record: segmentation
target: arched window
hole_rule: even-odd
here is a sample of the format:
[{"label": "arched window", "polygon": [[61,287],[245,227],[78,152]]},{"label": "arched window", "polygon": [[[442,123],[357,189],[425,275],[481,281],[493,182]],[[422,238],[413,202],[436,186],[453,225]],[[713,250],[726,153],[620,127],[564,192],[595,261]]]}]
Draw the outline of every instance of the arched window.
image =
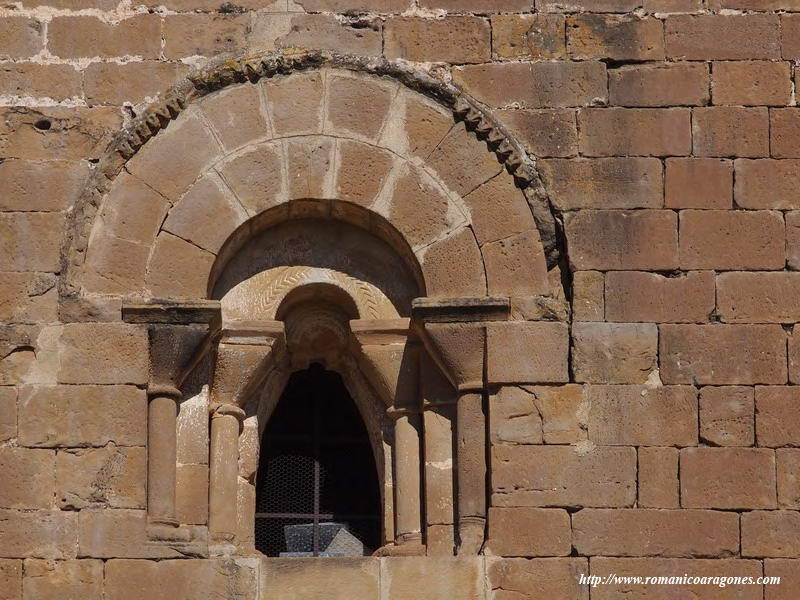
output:
[{"label": "arched window", "polygon": [[339,375],[313,363],[308,369],[296,372],[291,377],[263,433],[257,478],[255,537],[256,548],[268,556],[369,556],[381,543],[381,504],[378,474],[367,430],[356,406]]}]

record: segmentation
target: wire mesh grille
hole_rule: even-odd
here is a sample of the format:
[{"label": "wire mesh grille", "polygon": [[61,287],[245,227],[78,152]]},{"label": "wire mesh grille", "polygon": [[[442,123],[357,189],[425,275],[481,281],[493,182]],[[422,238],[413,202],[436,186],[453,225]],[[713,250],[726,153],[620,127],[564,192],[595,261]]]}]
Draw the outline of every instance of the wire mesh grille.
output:
[{"label": "wire mesh grille", "polygon": [[376,468],[366,429],[355,405],[337,374],[313,364],[310,369],[293,374],[263,435],[257,485],[255,534],[256,548],[269,556],[299,557],[304,556],[361,556],[370,554],[378,547],[380,538],[380,500]]}]

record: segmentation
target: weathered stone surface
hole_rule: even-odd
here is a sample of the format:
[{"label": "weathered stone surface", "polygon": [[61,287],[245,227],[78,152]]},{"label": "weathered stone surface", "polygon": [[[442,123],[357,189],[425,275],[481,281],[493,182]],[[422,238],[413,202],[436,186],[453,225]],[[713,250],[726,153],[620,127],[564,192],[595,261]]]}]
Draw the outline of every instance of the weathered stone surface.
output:
[{"label": "weathered stone surface", "polygon": [[[532,383],[567,382],[568,327],[563,323],[533,322],[509,322],[492,324],[488,328],[488,380],[494,383]],[[531,357],[524,348],[538,347],[541,352]]]},{"label": "weathered stone surface", "polygon": [[[785,263],[783,235],[784,224],[781,214],[776,211],[711,211],[687,210],[680,213],[680,259],[682,268],[690,269],[745,270],[770,269],[782,269]],[[733,239],[737,240],[734,245],[729,242]]]},{"label": "weathered stone surface", "polygon": [[61,211],[74,204],[84,184],[88,169],[76,161],[36,161],[13,159],[0,162],[0,211]]},{"label": "weathered stone surface", "polygon": [[656,367],[658,336],[657,326],[651,323],[644,324],[622,323],[592,323],[586,322],[573,324],[571,337],[572,341],[571,356],[575,380],[579,382],[600,383],[644,383]]},{"label": "weathered stone surface", "polygon": [[0,510],[0,538],[4,542],[0,546],[0,558],[36,558],[64,560],[75,557],[77,538],[77,515],[71,512],[52,510],[42,510],[27,512],[11,510]]},{"label": "weathered stone surface", "polygon": [[[485,275],[479,249],[473,233],[469,228],[464,228],[456,233],[426,248],[421,262],[426,281],[428,295],[432,297],[464,297],[485,295],[486,285]],[[454,273],[453,260],[459,266]]]},{"label": "weathered stone surface", "polygon": [[[433,562],[426,557],[401,557],[392,559],[384,559],[381,576],[381,586],[387,600],[402,600],[413,597],[424,588],[426,597],[432,600],[448,600],[452,598],[458,598],[466,600],[479,600],[483,598],[483,573],[481,557],[442,557]],[[341,596],[342,600],[347,596]]]},{"label": "weathered stone surface", "polygon": [[492,505],[497,506],[511,506],[614,507],[633,506],[636,494],[636,452],[634,448],[624,447],[536,446],[495,446],[492,450]]},{"label": "weathered stone surface", "polygon": [[85,386],[65,385],[61,386],[35,386],[21,389],[19,406],[19,441],[20,445],[49,447],[62,446],[103,446],[110,442],[120,446],[143,446],[146,441],[146,399],[144,391],[131,386]]},{"label": "weathered stone surface", "polygon": [[576,118],[576,111],[569,109],[532,110],[523,110],[505,109],[496,111],[496,115],[530,154],[539,157],[567,157],[577,155],[578,147],[578,138]]},{"label": "weathered stone surface", "polygon": [[103,448],[59,451],[56,460],[56,499],[59,507],[63,509],[80,509],[89,506],[103,505],[114,508],[145,508],[146,494],[146,448],[124,448],[110,444]]},{"label": "weathered stone surface", "polygon": [[661,162],[657,158],[637,157],[611,157],[607,158],[547,159],[538,162],[552,201],[556,206],[564,210],[572,210],[586,208],[606,209],[611,208],[660,208],[663,204],[663,179]]},{"label": "weathered stone surface", "polygon": [[208,492],[209,480],[208,467],[204,465],[178,465],[176,475],[176,517],[180,523],[205,525],[208,519]]},{"label": "weathered stone surface", "polygon": [[282,169],[283,162],[280,148],[271,144],[266,144],[255,147],[251,150],[235,156],[220,167],[219,171],[223,179],[250,215],[256,214],[275,205],[281,201],[284,195]]},{"label": "weathered stone surface", "polygon": [[213,176],[204,176],[189,188],[188,192],[172,207],[162,229],[211,253],[217,253],[232,232],[247,219],[244,209],[225,189],[223,181]]},{"label": "weathered stone surface", "polygon": [[489,61],[491,48],[491,28],[487,21],[473,17],[446,17],[442,19],[422,19],[411,17],[394,17],[387,20],[384,32],[384,53],[387,58],[394,59],[399,58],[412,61],[469,63],[476,63]]},{"label": "weathered stone surface", "polygon": [[795,590],[800,583],[800,560],[784,559],[768,559],[764,561],[764,575],[768,577],[780,577],[780,584],[776,585],[766,585],[764,591],[766,600],[791,600]]},{"label": "weathered stone surface", "polygon": [[742,514],[741,529],[742,543],[742,556],[763,557],[780,557],[795,558],[800,557],[800,512],[779,510],[777,511],[755,511]]},{"label": "weathered stone surface", "polygon": [[522,598],[557,598],[561,600],[589,600],[589,586],[579,585],[580,575],[588,575],[589,571],[587,558],[550,558],[526,560],[521,558],[491,560],[488,565],[488,576],[494,600],[518,600]]},{"label": "weathered stone surface", "polygon": [[264,137],[269,133],[259,87],[245,84],[219,91],[206,99],[203,103],[202,111],[225,148],[230,151]]},{"label": "weathered stone surface", "polygon": [[789,104],[792,90],[792,79],[789,64],[785,62],[759,61],[725,61],[713,63],[712,95],[714,104],[726,104],[752,106],[784,106]]},{"label": "weathered stone surface", "polygon": [[672,16],[666,20],[665,31],[667,57],[690,60],[727,60],[772,59],[780,57],[780,38],[778,15],[758,14],[745,15],[680,15]]},{"label": "weathered stone surface", "polygon": [[[355,598],[363,598],[367,600],[377,600],[380,596],[380,581],[381,577],[379,559],[371,558],[342,558],[333,560],[302,558],[275,559],[262,562],[260,569],[260,592],[267,597],[296,596],[314,600],[347,600]],[[415,585],[422,585],[421,579],[415,578]],[[392,562],[412,559],[394,558]]]},{"label": "weathered stone surface", "polygon": [[[288,199],[305,198],[324,198],[328,189],[332,189],[333,166],[335,141],[329,138],[304,136],[288,140],[286,144],[287,164],[289,171],[287,178],[288,188]],[[273,155],[272,167],[276,169],[272,182],[265,178],[263,181],[265,185],[273,184],[272,195],[282,192],[280,187],[271,182],[277,183],[278,170],[281,166],[279,156]],[[249,195],[248,185],[244,185],[245,193]]]},{"label": "weathered stone surface", "polygon": [[660,20],[650,17],[617,16],[590,14],[580,14],[567,18],[567,48],[571,57],[581,59],[594,59],[603,58],[617,60],[663,60],[665,55],[663,26]]},{"label": "weathered stone surface", "polygon": [[[254,600],[258,584],[257,563],[252,559],[241,558],[237,559],[205,560],[167,560],[163,561],[127,560],[110,560],[105,563],[106,600],[137,600],[143,598],[155,600],[168,600],[176,598],[212,598],[216,596],[226,598],[242,598],[242,600]],[[265,566],[271,561],[264,561]]]},{"label": "weathered stone surface", "polygon": [[769,152],[769,130],[768,111],[766,107],[755,107],[751,108],[741,107],[717,106],[694,108],[692,112],[693,149],[695,156],[720,157],[758,157],[767,156]]},{"label": "weathered stone surface", "polygon": [[99,104],[122,105],[125,101],[137,104],[154,97],[179,81],[189,70],[186,65],[151,61],[120,63],[91,63],[84,73],[84,86],[87,102],[91,105]]},{"label": "weathered stone surface", "polygon": [[249,15],[237,14],[212,14],[177,14],[167,15],[164,19],[162,34],[164,41],[163,53],[166,58],[171,59],[193,56],[212,56],[227,52],[234,52],[245,47],[245,39],[250,23]]},{"label": "weathered stone surface", "polygon": [[338,169],[336,177],[336,183],[337,197],[343,200],[356,203],[365,206],[370,206],[376,199],[394,165],[395,159],[390,153],[362,143],[342,140],[338,144]]},{"label": "weathered stone surface", "polygon": [[776,108],[770,110],[770,146],[771,156],[775,158],[800,158],[800,112],[794,108]]},{"label": "weathered stone surface", "polygon": [[568,213],[565,217],[565,228],[570,249],[569,258],[572,270],[626,270],[630,269],[669,270],[678,267],[678,253],[677,216],[672,211],[645,210],[638,211],[587,210],[576,213]]},{"label": "weathered stone surface", "polygon": [[9,447],[0,448],[0,479],[6,483],[0,487],[0,507],[4,508],[25,509],[48,508],[53,507],[55,453],[47,450],[39,450]]},{"label": "weathered stone surface", "polygon": [[715,306],[715,290],[713,272],[689,272],[679,277],[667,277],[652,273],[629,271],[608,272],[605,279],[605,317],[608,321],[619,322],[654,322],[659,323],[682,322],[707,322]]},{"label": "weathered stone surface", "polygon": [[749,448],[683,448],[680,457],[681,493],[681,505],[686,508],[753,509],[764,508],[776,508],[776,497],[775,457],[773,450]]},{"label": "weathered stone surface", "polygon": [[520,108],[552,108],[588,105],[597,99],[605,99],[607,95],[605,65],[595,61],[580,61],[582,62],[498,63],[486,65],[467,66],[454,72],[454,80],[481,101],[495,108],[500,108],[513,104]]},{"label": "weathered stone surface", "polygon": [[[264,49],[310,47],[350,53],[362,56],[381,56],[383,37],[382,32],[383,22],[379,19],[365,19],[357,18],[352,21],[333,14],[292,14],[287,22],[280,20],[285,16],[259,12],[253,14],[254,20],[252,31],[248,37],[249,46],[263,44]],[[286,34],[276,38],[276,25],[280,23],[287,23],[278,27],[279,33],[289,30]]]},{"label": "weathered stone surface", "polygon": [[70,600],[103,600],[103,562],[99,560],[83,560],[49,561],[29,559],[24,562],[25,577],[23,584],[23,600],[47,600],[51,599]]},{"label": "weathered stone surface", "polygon": [[106,234],[145,245],[150,245],[157,234],[169,208],[169,204],[166,199],[140,180],[126,172],[122,172],[111,188],[103,203],[101,213],[102,229]]},{"label": "weathered stone surface", "polygon": [[60,340],[60,368],[58,374],[58,383],[79,384],[145,384],[148,380],[149,358],[145,328],[119,323],[76,323],[64,325]]},{"label": "weathered stone surface", "polygon": [[708,69],[706,65],[701,63],[679,62],[673,63],[634,65],[626,65],[609,71],[609,99],[611,104],[616,106],[649,107],[680,105],[688,106],[693,105],[699,106],[707,103],[709,98]]},{"label": "weathered stone surface", "polygon": [[629,385],[591,385],[586,388],[589,407],[588,426],[588,440],[603,445],[660,446],[687,446],[696,445],[698,441],[697,428],[698,412],[696,390],[691,386],[666,386],[651,388],[647,386]]},{"label": "weathered stone surface", "polygon": [[0,600],[22,600],[22,586],[23,564],[22,560],[8,560],[2,559],[0,562]]},{"label": "weathered stone surface", "polygon": [[637,509],[614,510],[604,509],[585,509],[573,514],[572,521],[575,548],[580,555],[689,557],[728,556],[735,555],[739,549],[739,519],[736,513],[702,510],[671,510]]},{"label": "weathered stone surface", "polygon": [[755,209],[795,209],[800,207],[796,194],[798,179],[797,170],[800,165],[800,161],[789,159],[783,160],[761,159],[737,159],[735,162],[736,180],[734,195],[737,205],[742,208]]},{"label": "weathered stone surface", "polygon": [[642,508],[679,508],[679,482],[678,478],[679,460],[679,452],[676,448],[662,447],[639,447],[638,452],[638,506]]},{"label": "weathered stone surface", "polygon": [[0,441],[5,441],[17,437],[17,425],[18,421],[17,414],[18,410],[17,403],[17,390],[12,387],[0,387]]},{"label": "weathered stone surface", "polygon": [[551,286],[548,276],[546,262],[538,231],[534,227],[528,231],[484,244],[481,249],[485,267],[489,295],[497,297],[538,295],[545,295],[550,292]]},{"label": "weathered stone surface", "polygon": [[661,325],[660,330],[659,363],[662,380],[666,383],[685,383],[719,385],[730,384],[785,383],[787,379],[787,370],[784,355],[786,351],[786,334],[779,325]]},{"label": "weathered stone surface", "polygon": [[13,272],[9,273],[0,273],[0,320],[11,323],[28,322],[52,322],[57,320],[57,298],[56,279],[54,275],[49,273],[34,273]]},{"label": "weathered stone surface", "polygon": [[720,446],[752,446],[755,440],[754,421],[755,406],[753,388],[742,386],[733,386],[711,387],[707,386],[700,389],[699,409],[700,423],[700,436],[702,440]]},{"label": "weathered stone surface", "polygon": [[145,529],[147,520],[146,511],[127,509],[105,509],[85,508],[78,513],[78,556],[83,557],[110,558],[167,558],[180,557],[180,553],[166,546],[148,543]]},{"label": "weathered stone surface", "polygon": [[195,245],[163,230],[156,239],[148,265],[146,285],[154,297],[169,298],[201,298],[207,296],[208,274],[214,261],[215,255]]},{"label": "weathered stone surface", "polygon": [[473,133],[467,130],[464,124],[456,124],[443,140],[429,158],[431,167],[436,171],[448,187],[460,195],[465,196],[501,172],[502,166],[495,155],[489,152],[485,145],[476,139]]},{"label": "weathered stone surface", "polygon": [[450,228],[450,219],[448,214],[450,207],[450,201],[443,189],[428,175],[420,169],[411,167],[402,170],[399,179],[395,182],[388,214],[389,221],[400,231],[413,248],[433,241]]},{"label": "weathered stone surface", "polygon": [[556,386],[526,386],[525,389],[533,395],[533,401],[541,419],[543,441],[547,444],[557,444],[574,443],[587,438],[584,430],[587,405],[585,398],[585,387],[580,385],[567,384]]},{"label": "weathered stone surface", "polygon": [[24,17],[4,17],[0,22],[0,37],[3,41],[0,47],[0,56],[7,58],[20,58],[32,56],[38,53],[43,48],[43,24],[35,19]]},{"label": "weathered stone surface", "polygon": [[[762,575],[762,562],[755,560],[724,559],[646,558],[618,558],[594,557],[590,560],[591,574],[602,577],[614,576],[618,577],[681,577],[685,575],[692,577],[751,577],[755,580]],[[675,598],[676,589],[680,589],[698,600],[760,600],[763,594],[762,586],[745,584],[731,585],[721,588],[717,585],[699,583],[690,585],[634,585],[622,582],[609,585],[602,585],[592,588],[592,600],[614,600],[623,595],[630,600],[671,600]]]},{"label": "weathered stone surface", "polygon": [[572,314],[575,321],[603,321],[605,317],[605,277],[603,273],[595,271],[577,271],[573,276]]},{"label": "weathered stone surface", "polygon": [[154,14],[139,14],[112,24],[91,16],[58,16],[48,23],[48,49],[52,54],[65,58],[139,56],[146,58],[158,58],[161,45],[161,18]]},{"label": "weathered stone surface", "polygon": [[731,208],[733,196],[733,170],[731,161],[711,158],[670,158],[666,159],[664,199],[665,206],[671,208],[726,209]]},{"label": "weathered stone surface", "polygon": [[60,269],[59,258],[59,250],[64,228],[64,219],[62,213],[36,213],[17,212],[13,213],[0,213],[0,271],[40,271],[55,272]]},{"label": "weathered stone surface", "polygon": [[323,104],[323,82],[320,73],[314,72],[293,74],[283,79],[267,81],[264,85],[271,124],[275,134],[282,136],[321,133]]},{"label": "weathered stone surface", "polygon": [[796,298],[800,290],[800,274],[794,273],[725,273],[717,276],[717,310],[722,319],[727,322],[738,323],[768,322],[777,323],[793,323],[800,320],[800,301]]},{"label": "weathered stone surface", "polygon": [[334,132],[342,131],[373,141],[378,137],[388,113],[390,105],[396,93],[395,86],[378,84],[373,78],[332,76],[328,77],[328,102],[325,129]]},{"label": "weathered stone surface", "polygon": [[168,128],[160,133],[148,143],[148,152],[141,152],[128,162],[128,170],[147,184],[172,201],[177,201],[190,184],[194,182],[200,173],[221,151],[212,133],[195,112],[190,110]]},{"label": "weathered stone surface", "polygon": [[515,14],[493,15],[491,19],[492,37],[492,48],[494,56],[500,58],[530,58],[549,59],[564,58],[566,52],[565,37],[565,17],[560,14]]},{"label": "weathered stone surface", "polygon": [[800,449],[776,449],[778,508],[795,509],[800,509]]},{"label": "weathered stone surface", "polygon": [[759,446],[773,447],[786,446],[800,446],[800,419],[800,388],[779,386],[761,386],[756,388],[755,400],[756,404],[756,439]]},{"label": "weathered stone surface", "polygon": [[[515,186],[513,179],[501,173],[478,187],[464,198],[470,212],[473,228],[478,243],[482,245],[488,242],[497,241],[532,230],[535,226],[530,209],[521,190]],[[499,217],[501,213],[505,215],[514,215],[510,218]],[[426,202],[431,202],[434,198],[428,198]],[[531,262],[535,262],[531,256]]]},{"label": "weathered stone surface", "polygon": [[538,444],[542,443],[542,418],[537,408],[535,395],[523,388],[514,386],[504,386],[497,393],[490,396],[490,438],[493,444],[506,443]]},{"label": "weathered stone surface", "polygon": [[581,109],[578,114],[578,125],[580,132],[580,151],[587,156],[642,155],[647,156],[678,156],[687,155],[692,151],[691,113],[689,109],[681,108],[660,109],[656,108],[626,108],[593,108]]},{"label": "weathered stone surface", "polygon": [[524,557],[543,556],[567,556],[572,550],[572,540],[569,514],[564,509],[548,509],[523,507],[519,508],[493,508],[489,508],[487,549],[493,554],[507,557],[520,556]]}]

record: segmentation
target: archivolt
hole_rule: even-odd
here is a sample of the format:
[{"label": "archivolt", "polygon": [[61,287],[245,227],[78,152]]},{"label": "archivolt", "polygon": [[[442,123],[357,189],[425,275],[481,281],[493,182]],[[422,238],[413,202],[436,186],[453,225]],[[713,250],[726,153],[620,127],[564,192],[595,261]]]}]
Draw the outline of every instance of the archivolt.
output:
[{"label": "archivolt", "polygon": [[[254,83],[300,72],[326,68],[356,72],[398,82],[406,88],[425,96],[451,112],[456,121],[461,121],[479,140],[483,140],[507,171],[512,174],[532,213],[548,266],[555,264],[558,258],[554,219],[534,164],[521,147],[493,117],[466,94],[454,86],[435,79],[427,74],[398,63],[319,51],[304,51],[251,56],[219,62],[190,77],[167,92],[162,99],[149,107],[128,127],[115,137],[107,153],[102,157],[84,194],[71,212],[63,255],[62,298],[67,299],[79,296],[80,286],[77,276],[85,262],[93,224],[102,202],[127,164],[150,140],[175,120],[191,105],[218,90],[248,82]],[[520,251],[503,247],[493,252],[503,260],[515,253],[511,260],[516,262]],[[213,184],[216,173],[211,173],[205,185]],[[253,217],[257,212],[244,216]],[[354,140],[352,144],[365,142]]]}]

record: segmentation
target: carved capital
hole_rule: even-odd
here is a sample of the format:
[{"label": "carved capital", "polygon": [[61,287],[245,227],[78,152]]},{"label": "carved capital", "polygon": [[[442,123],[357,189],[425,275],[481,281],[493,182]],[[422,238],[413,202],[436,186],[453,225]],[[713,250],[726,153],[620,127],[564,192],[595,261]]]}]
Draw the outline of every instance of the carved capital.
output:
[{"label": "carved capital", "polygon": [[429,353],[459,392],[477,391],[485,388],[484,378],[486,354],[486,322],[507,320],[510,309],[509,298],[459,298],[441,299],[419,298],[413,301],[413,313],[415,329],[419,331]]},{"label": "carved capital", "polygon": [[277,321],[253,322],[240,321],[224,323],[220,334],[211,388],[211,402],[218,405],[242,405],[271,369],[274,363],[275,350],[284,337],[282,323]]},{"label": "carved capital", "polygon": [[393,406],[398,410],[416,410],[418,405],[418,349],[416,341],[410,341],[410,318],[385,320],[350,320],[351,329],[357,344],[361,367],[376,387],[387,405]]},{"label": "carved capital", "polygon": [[125,322],[136,324],[145,324],[148,330],[150,369],[149,395],[165,395],[173,397],[179,397],[177,390],[196,361],[198,355],[203,353],[204,342],[210,338],[210,332],[219,321],[220,313],[220,303],[216,301],[195,300],[184,302],[149,300],[144,302],[125,304],[122,308],[122,315]]}]

